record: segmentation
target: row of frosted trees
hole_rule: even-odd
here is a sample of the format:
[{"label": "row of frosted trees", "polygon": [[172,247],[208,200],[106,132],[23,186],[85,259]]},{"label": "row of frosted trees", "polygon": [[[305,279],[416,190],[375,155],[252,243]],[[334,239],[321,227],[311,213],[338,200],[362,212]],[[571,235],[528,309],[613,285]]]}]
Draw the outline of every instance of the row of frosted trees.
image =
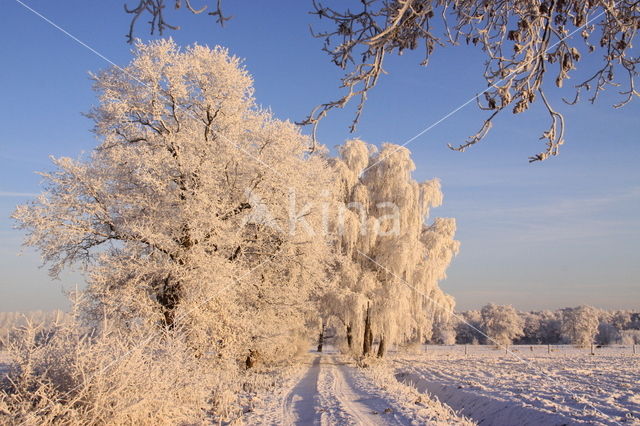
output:
[{"label": "row of frosted trees", "polygon": [[[36,201],[18,207],[13,217],[26,234],[26,244],[37,249],[54,277],[70,266],[84,269],[88,287],[74,297],[77,315],[74,325],[61,327],[43,343],[33,329],[9,346],[17,363],[15,385],[0,395],[5,413],[30,413],[26,423],[43,423],[80,418],[88,412],[116,422],[191,422],[211,400],[222,417],[234,393],[242,389],[242,378],[257,364],[271,364],[290,359],[298,351],[307,351],[320,322],[342,322],[341,332],[356,356],[371,354],[374,340],[380,357],[391,344],[428,338],[434,324],[453,309],[453,300],[437,287],[458,248],[453,219],[439,219],[425,223],[430,208],[439,205],[443,198],[437,180],[418,184],[411,176],[414,166],[407,149],[387,143],[380,151],[356,139],[341,146],[335,158],[324,147],[315,146],[293,123],[278,120],[255,102],[250,74],[225,49],[197,46],[181,49],[170,40],[137,45],[132,62],[124,68],[114,67],[92,76],[100,103],[88,113],[100,144],[88,155],[79,159],[54,158],[54,170],[42,174],[46,188]],[[48,396],[36,414],[27,408],[37,394]]]},{"label": "row of frosted trees", "polygon": [[620,310],[609,311],[587,306],[542,311],[520,312],[508,305],[488,304],[479,311],[465,311],[451,318],[439,328],[445,331],[446,338],[435,339],[436,342],[449,344],[454,343],[467,344],[471,343],[500,344],[514,343],[519,344],[557,344],[566,343],[578,345],[603,344],[640,344],[640,312]]},{"label": "row of frosted trees", "polygon": [[279,121],[254,103],[251,76],[224,49],[196,46],[182,51],[170,40],[138,46],[135,59],[126,69],[112,68],[93,77],[101,102],[89,114],[101,142],[88,159],[78,161],[65,158],[53,160],[58,170],[44,174],[48,190],[35,202],[18,208],[14,216],[28,233],[27,244],[38,247],[54,276],[67,266],[79,264],[87,268],[89,280],[85,313],[96,322],[106,315],[124,329],[138,323],[161,324],[168,328],[185,327],[193,346],[233,357],[245,354],[247,366],[260,354],[279,352],[293,334],[304,334],[314,315],[325,321],[339,319],[356,353],[369,355],[373,339],[380,342],[377,354],[382,355],[390,344],[421,338],[431,331],[434,318],[451,312],[454,301],[437,287],[458,248],[454,219],[439,219],[425,225],[430,208],[443,202],[438,180],[418,183],[410,176],[415,167],[407,149],[386,143],[381,150],[355,139],[339,147],[335,158],[320,148],[310,155],[308,139],[292,123]]}]

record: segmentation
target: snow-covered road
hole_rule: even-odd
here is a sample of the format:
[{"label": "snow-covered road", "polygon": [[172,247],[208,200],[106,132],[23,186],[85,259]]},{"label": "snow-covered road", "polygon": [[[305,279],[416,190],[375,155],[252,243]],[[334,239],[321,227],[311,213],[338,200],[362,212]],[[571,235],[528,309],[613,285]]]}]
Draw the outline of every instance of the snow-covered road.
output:
[{"label": "snow-covered road", "polygon": [[357,372],[354,367],[342,362],[335,356],[326,355],[322,357],[319,387],[322,415],[322,424],[393,425],[411,424],[410,420],[393,410],[389,401],[379,395],[370,393],[358,386]]},{"label": "snow-covered road", "polygon": [[394,425],[411,424],[411,421],[396,413],[390,406],[389,402],[377,395],[372,395],[361,389],[356,382],[356,369],[339,360],[335,354],[328,353],[316,355],[302,378],[290,391],[284,399],[282,418],[284,424],[317,425]]},{"label": "snow-covered road", "polygon": [[245,424],[326,425],[390,425],[433,424],[469,424],[442,405],[419,393],[413,388],[398,383],[391,374],[383,375],[384,371],[376,368],[364,370],[358,368],[348,358],[331,351],[312,355],[304,370],[290,380],[289,387],[262,397],[262,404],[244,417]]}]

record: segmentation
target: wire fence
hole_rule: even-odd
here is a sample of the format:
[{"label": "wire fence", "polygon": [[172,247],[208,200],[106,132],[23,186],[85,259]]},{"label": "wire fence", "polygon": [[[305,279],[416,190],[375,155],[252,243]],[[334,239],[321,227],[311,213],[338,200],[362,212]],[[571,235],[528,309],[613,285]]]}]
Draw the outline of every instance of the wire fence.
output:
[{"label": "wire fence", "polygon": [[506,346],[469,344],[443,345],[430,344],[422,345],[418,350],[429,354],[444,356],[486,356],[491,357],[499,355],[508,355],[510,351],[521,357],[558,356],[557,357],[582,355],[603,356],[640,355],[640,345],[629,344],[625,345],[621,344],[611,345],[591,345],[581,346],[561,344],[546,345],[540,344],[526,344],[508,345]]}]

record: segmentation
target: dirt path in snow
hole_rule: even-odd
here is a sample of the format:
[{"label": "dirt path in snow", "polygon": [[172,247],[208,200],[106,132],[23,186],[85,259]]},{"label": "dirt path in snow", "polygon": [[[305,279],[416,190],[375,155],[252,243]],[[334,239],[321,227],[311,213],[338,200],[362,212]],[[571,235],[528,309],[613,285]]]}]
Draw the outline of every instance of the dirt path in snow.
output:
[{"label": "dirt path in snow", "polygon": [[286,397],[283,404],[283,423],[289,425],[399,425],[412,424],[409,420],[400,415],[395,413],[389,408],[390,404],[378,395],[371,395],[361,389],[357,383],[355,367],[342,362],[332,352],[316,355],[308,370],[303,377],[292,389]]}]

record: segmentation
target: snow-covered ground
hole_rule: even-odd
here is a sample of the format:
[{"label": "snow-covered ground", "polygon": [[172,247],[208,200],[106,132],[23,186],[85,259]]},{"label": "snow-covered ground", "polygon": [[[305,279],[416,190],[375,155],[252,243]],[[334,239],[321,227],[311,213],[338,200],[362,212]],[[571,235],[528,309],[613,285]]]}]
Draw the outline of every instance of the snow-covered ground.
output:
[{"label": "snow-covered ground", "polygon": [[[321,354],[310,352],[306,362],[292,364],[274,374],[268,392],[249,396],[241,422],[251,425],[277,424],[324,425],[406,425],[410,424],[561,425],[584,424],[609,425],[617,424],[640,425],[640,354],[635,355],[626,348],[596,348],[593,356],[590,350],[566,347],[540,347],[519,346],[510,348],[510,353],[488,346],[470,346],[464,355],[464,347],[429,346],[413,353],[391,352],[386,362],[359,369],[351,359],[330,349]],[[0,352],[0,373],[8,360],[5,353]]]},{"label": "snow-covered ground", "polygon": [[312,354],[304,369],[293,376],[286,387],[261,397],[261,401],[242,419],[248,424],[254,425],[273,424],[328,425],[399,425],[422,424],[473,424],[457,415],[447,407],[410,387],[400,383],[393,377],[392,372],[381,365],[366,369],[359,368],[346,357],[341,356],[330,350],[320,354]]},{"label": "snow-covered ground", "polygon": [[390,358],[397,380],[415,385],[420,391],[428,391],[452,408],[480,423],[493,425],[628,424],[640,425],[640,355],[633,355],[631,348],[594,348],[594,356],[589,349],[551,346],[551,353],[544,347],[519,346],[510,348],[511,353],[505,355],[505,350],[489,347],[469,346],[465,357],[464,347],[427,347],[416,353],[408,354],[391,354]]}]

